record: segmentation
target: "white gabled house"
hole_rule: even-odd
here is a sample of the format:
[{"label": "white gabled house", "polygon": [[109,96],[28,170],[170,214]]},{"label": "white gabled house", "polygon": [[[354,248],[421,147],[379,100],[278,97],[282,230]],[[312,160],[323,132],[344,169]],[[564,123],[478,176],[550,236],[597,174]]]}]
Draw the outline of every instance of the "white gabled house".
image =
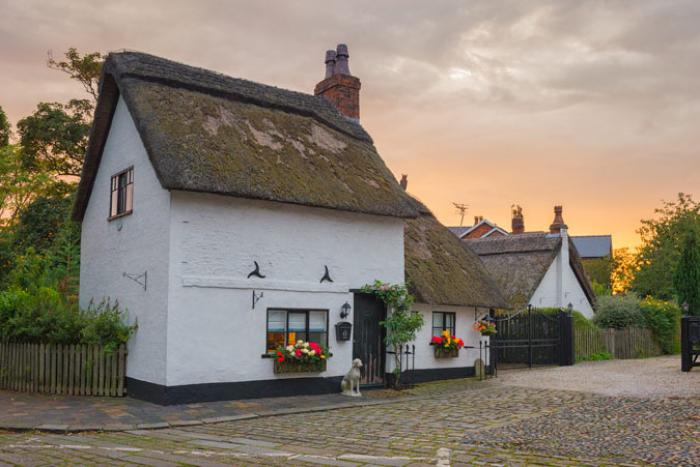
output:
[{"label": "white gabled house", "polygon": [[504,236],[462,240],[463,245],[478,254],[486,268],[494,279],[505,296],[511,308],[520,310],[530,305],[537,308],[566,308],[570,305],[589,319],[593,317],[595,305],[595,295],[578,253],[562,217],[562,206],[555,206],[555,218],[548,232],[518,232]]},{"label": "white gabled house", "polygon": [[[328,54],[326,78],[316,87],[316,95],[299,93],[229,77],[141,53],[127,52],[110,54],[105,63],[95,118],[73,216],[82,223],[81,305],[108,297],[118,300],[140,326],[128,346],[127,385],[129,395],[163,404],[306,393],[339,392],[339,382],[355,357],[365,357],[374,347],[371,382],[383,382],[387,369],[384,349],[373,338],[381,334],[382,305],[357,290],[377,279],[392,283],[404,282],[404,221],[419,217],[419,209],[394,179],[359,122],[359,80],[348,73],[347,48],[339,45],[338,54]],[[326,371],[316,374],[274,374],[270,351],[295,339],[314,340],[327,345],[332,353]],[[334,326],[343,320],[353,323],[353,341],[338,341]]]}]

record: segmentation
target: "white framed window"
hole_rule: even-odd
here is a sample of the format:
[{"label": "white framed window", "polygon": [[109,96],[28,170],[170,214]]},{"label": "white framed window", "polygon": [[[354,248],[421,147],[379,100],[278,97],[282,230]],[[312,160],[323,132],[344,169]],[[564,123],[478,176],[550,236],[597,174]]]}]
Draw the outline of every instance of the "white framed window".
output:
[{"label": "white framed window", "polygon": [[453,312],[439,312],[435,311],[437,312],[433,312],[432,321],[432,330],[433,336],[440,336],[444,330],[448,330],[451,336],[456,336],[456,314]]},{"label": "white framed window", "polygon": [[110,208],[110,212],[109,219],[120,217],[126,215],[131,214],[133,210],[133,167],[129,168],[116,174],[111,177]]},{"label": "white framed window", "polygon": [[266,352],[271,353],[281,346],[286,346],[300,340],[315,342],[326,347],[328,346],[328,310],[313,310],[272,308],[267,310]]}]

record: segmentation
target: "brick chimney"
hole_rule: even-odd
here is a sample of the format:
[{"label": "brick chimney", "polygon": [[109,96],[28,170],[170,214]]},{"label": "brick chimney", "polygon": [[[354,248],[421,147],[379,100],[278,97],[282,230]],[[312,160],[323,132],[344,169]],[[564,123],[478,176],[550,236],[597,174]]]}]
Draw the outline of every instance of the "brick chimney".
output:
[{"label": "brick chimney", "polygon": [[562,229],[566,229],[568,228],[563,219],[562,214],[562,206],[560,205],[554,207],[554,211],[555,215],[553,222],[550,226],[550,234],[561,234]]},{"label": "brick chimney", "polygon": [[512,234],[522,234],[525,232],[524,219],[521,206],[517,205],[511,206],[512,213],[511,228]]},{"label": "brick chimney", "polygon": [[349,60],[348,47],[344,44],[338,44],[336,51],[330,50],[326,52],[326,57],[325,61],[326,69],[325,78],[315,86],[314,95],[320,95],[328,100],[345,116],[351,119],[359,120],[359,96],[361,85],[359,78],[355,77],[350,74],[348,58]]}]

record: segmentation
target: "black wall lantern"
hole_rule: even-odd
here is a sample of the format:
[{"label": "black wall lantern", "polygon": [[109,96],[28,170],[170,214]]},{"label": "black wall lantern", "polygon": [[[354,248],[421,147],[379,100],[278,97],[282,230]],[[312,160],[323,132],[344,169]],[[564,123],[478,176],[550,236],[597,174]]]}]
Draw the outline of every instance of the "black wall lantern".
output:
[{"label": "black wall lantern", "polygon": [[352,326],[350,322],[342,321],[344,322],[339,322],[335,324],[336,336],[336,341],[349,341],[351,337],[351,332]]},{"label": "black wall lantern", "polygon": [[347,302],[345,302],[341,307],[341,311],[340,315],[341,319],[345,319],[349,316],[349,312],[351,309],[351,305]]}]

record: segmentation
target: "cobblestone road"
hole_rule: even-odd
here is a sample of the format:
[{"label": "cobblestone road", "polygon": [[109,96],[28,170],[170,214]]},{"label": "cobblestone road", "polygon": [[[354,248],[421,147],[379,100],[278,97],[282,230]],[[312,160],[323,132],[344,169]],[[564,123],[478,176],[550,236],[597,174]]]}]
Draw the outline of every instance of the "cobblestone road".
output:
[{"label": "cobblestone road", "polygon": [[643,465],[650,463],[673,465],[700,465],[700,400],[683,398],[653,399],[611,397],[568,391],[510,387],[492,381],[481,385],[453,382],[427,386],[417,392],[425,398],[377,406],[270,417],[172,429],[107,433],[54,434],[42,433],[0,433],[0,464],[39,465],[111,464],[116,465],[445,465]]}]

